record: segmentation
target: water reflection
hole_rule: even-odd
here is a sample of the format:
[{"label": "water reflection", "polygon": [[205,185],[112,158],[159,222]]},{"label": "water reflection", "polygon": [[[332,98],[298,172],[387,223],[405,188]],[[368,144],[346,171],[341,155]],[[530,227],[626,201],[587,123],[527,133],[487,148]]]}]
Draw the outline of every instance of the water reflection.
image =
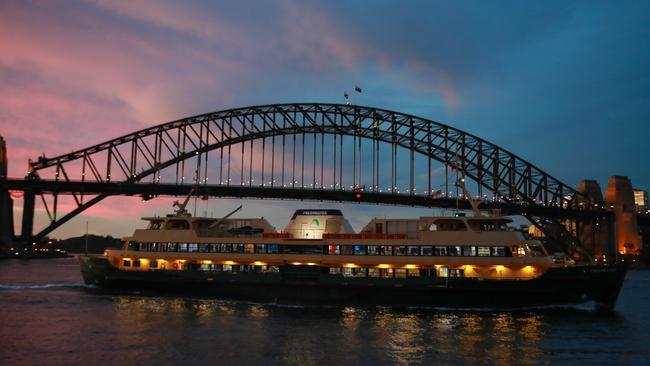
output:
[{"label": "water reflection", "polygon": [[276,305],[205,299],[123,296],[113,296],[112,301],[119,333],[137,334],[137,339],[129,338],[130,344],[145,344],[149,342],[170,342],[156,336],[152,329],[164,325],[175,332],[206,334],[211,341],[210,347],[224,347],[233,339],[238,339],[237,351],[233,348],[231,358],[240,350],[259,353],[259,361],[292,365],[305,365],[325,363],[364,364],[469,364],[526,365],[539,364],[543,359],[542,343],[546,338],[548,321],[555,315],[536,312],[480,312],[442,311],[431,309],[397,309],[381,307],[288,307]]}]

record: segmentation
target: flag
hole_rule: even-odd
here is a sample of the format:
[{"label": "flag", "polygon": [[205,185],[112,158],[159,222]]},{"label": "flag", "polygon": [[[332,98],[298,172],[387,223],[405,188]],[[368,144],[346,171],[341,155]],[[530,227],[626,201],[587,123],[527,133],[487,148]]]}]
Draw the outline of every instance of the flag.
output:
[{"label": "flag", "polygon": [[362,89],[357,85],[356,84],[354,88],[356,92],[361,93],[362,91]]},{"label": "flag", "polygon": [[201,200],[208,200],[209,196],[207,195],[203,195],[201,198]]},{"label": "flag", "polygon": [[343,94],[345,99],[348,99],[349,98],[349,94],[347,92],[343,92],[345,93]]},{"label": "flag", "polygon": [[440,189],[435,192],[434,191],[433,198],[441,198],[442,196],[442,191]]}]

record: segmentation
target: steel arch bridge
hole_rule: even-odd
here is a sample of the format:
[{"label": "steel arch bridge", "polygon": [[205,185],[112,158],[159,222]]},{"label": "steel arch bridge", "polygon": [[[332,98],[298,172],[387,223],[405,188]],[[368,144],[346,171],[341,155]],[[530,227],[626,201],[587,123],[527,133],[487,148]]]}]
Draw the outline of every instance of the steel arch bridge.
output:
[{"label": "steel arch bridge", "polygon": [[[265,105],[232,109],[194,116],[143,129],[93,146],[55,157],[41,157],[35,162],[30,161],[27,178],[35,184],[25,190],[25,205],[22,237],[31,237],[33,208],[38,194],[50,219],[50,224],[33,237],[41,238],[86,209],[112,195],[125,193],[125,186],[148,188],[131,190],[129,194],[164,191],[153,187],[196,187],[212,195],[223,195],[347,201],[359,201],[362,195],[373,198],[364,201],[387,203],[391,202],[425,206],[450,206],[449,200],[462,195],[455,186],[456,179],[466,179],[472,195],[481,197],[494,206],[513,204],[523,207],[520,212],[543,230],[550,222],[557,223],[563,211],[591,209],[577,191],[520,157],[483,139],[445,124],[403,113],[383,109],[351,105],[311,103]],[[62,216],[56,215],[60,193],[70,193],[74,203],[71,210]],[[555,238],[580,248],[578,240],[561,225],[555,225],[563,229]],[[54,183],[54,187],[45,189],[43,183]]]}]

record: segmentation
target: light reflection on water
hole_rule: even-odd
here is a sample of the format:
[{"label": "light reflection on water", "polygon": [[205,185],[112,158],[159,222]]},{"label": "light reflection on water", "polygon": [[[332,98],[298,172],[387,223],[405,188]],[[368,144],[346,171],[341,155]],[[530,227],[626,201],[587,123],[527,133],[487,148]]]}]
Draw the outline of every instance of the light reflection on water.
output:
[{"label": "light reflection on water", "polygon": [[59,285],[81,283],[75,267],[57,265],[50,271],[39,270],[22,275],[13,271],[23,271],[34,264],[11,263],[0,268],[0,322],[0,338],[4,340],[0,352],[0,365],[18,365],[40,363],[59,365],[81,364],[112,365],[118,360],[132,364],[272,364],[293,365],[348,364],[524,365],[547,364],[650,364],[650,354],[647,348],[647,330],[650,324],[646,306],[650,299],[647,285],[650,273],[642,272],[633,273],[621,295],[616,316],[604,317],[589,311],[570,309],[551,309],[513,312],[491,311],[480,312],[414,308],[286,306],[199,298],[153,297],[136,294],[114,295],[77,286]]}]

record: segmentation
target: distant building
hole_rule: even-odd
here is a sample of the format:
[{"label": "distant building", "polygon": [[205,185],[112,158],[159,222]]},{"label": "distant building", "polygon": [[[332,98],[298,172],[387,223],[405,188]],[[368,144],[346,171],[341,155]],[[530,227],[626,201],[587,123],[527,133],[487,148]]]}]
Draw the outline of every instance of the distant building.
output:
[{"label": "distant building", "polygon": [[646,212],[650,209],[648,197],[648,192],[644,190],[636,189],[633,190],[634,194],[634,200],[637,212]]}]

